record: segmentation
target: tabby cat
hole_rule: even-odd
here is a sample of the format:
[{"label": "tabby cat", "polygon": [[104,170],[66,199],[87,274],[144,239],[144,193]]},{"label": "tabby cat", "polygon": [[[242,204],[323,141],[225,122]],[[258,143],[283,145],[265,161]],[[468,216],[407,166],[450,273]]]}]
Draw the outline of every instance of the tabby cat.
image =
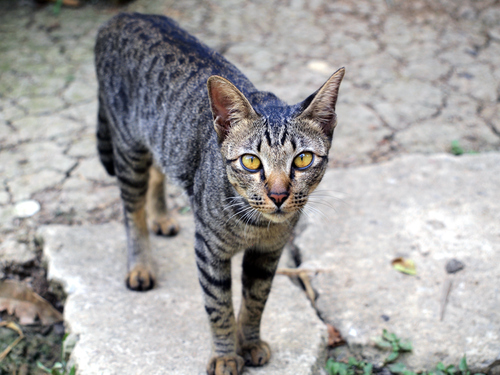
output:
[{"label": "tabby cat", "polygon": [[[187,191],[195,220],[195,249],[199,280],[210,325],[213,344],[213,355],[207,366],[208,374],[241,374],[243,365],[261,366],[270,360],[270,348],[260,337],[260,325],[262,314],[281,253],[311,193],[319,183],[327,167],[328,155],[336,122],[335,105],[344,69],[339,70],[315,93],[299,104],[289,106],[271,93],[258,91],[247,78],[223,57],[178,27],[174,21],[162,16],[120,13],[100,29],[95,48],[95,61],[99,86],[98,97],[99,101],[97,134],[100,159],[109,174],[117,177],[123,201],[128,251],[128,273],[125,284],[132,290],[144,291],[154,287],[155,274],[148,236],[148,225],[158,235],[175,235],[179,229],[175,219],[167,212],[164,173]],[[243,250],[243,297],[237,320],[234,313],[231,294],[231,257]]]}]

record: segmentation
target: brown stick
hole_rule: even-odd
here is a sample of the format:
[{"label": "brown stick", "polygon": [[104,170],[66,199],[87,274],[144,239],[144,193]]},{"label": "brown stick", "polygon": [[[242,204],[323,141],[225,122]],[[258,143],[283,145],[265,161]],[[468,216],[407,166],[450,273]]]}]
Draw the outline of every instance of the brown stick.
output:
[{"label": "brown stick", "polygon": [[12,322],[9,322],[3,321],[1,322],[0,323],[0,327],[4,326],[13,330],[20,335],[1,353],[0,354],[0,362],[3,361],[14,347],[24,338],[24,335],[22,331],[18,325]]},{"label": "brown stick", "polygon": [[445,313],[447,302],[448,304],[448,298],[453,284],[452,280],[448,278],[445,282],[444,286],[443,287],[443,296],[441,302],[441,309],[440,320],[443,321]]},{"label": "brown stick", "polygon": [[315,299],[316,295],[310,281],[309,273],[313,272],[314,273],[327,272],[332,270],[322,269],[306,269],[294,268],[296,269],[288,268],[281,268],[276,271],[276,274],[289,276],[290,277],[298,277],[302,282],[304,286],[306,294],[309,299],[315,308]]},{"label": "brown stick", "polygon": [[298,277],[302,273],[318,273],[329,272],[333,270],[325,269],[311,269],[291,268],[281,268],[277,269],[276,274],[283,275],[291,277]]}]

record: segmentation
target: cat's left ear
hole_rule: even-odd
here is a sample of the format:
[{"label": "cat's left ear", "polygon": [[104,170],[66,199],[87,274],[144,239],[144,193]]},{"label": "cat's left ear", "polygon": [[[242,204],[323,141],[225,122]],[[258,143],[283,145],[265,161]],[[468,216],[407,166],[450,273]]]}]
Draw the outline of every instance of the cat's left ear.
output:
[{"label": "cat's left ear", "polygon": [[319,90],[304,101],[303,105],[304,109],[298,118],[308,118],[319,125],[327,137],[331,138],[335,127],[337,123],[335,109],[340,85],[345,73],[345,69],[341,68],[335,72]]},{"label": "cat's left ear", "polygon": [[207,80],[207,85],[215,129],[220,143],[224,141],[232,126],[245,119],[257,118],[258,116],[248,100],[231,82],[219,76],[212,76]]}]

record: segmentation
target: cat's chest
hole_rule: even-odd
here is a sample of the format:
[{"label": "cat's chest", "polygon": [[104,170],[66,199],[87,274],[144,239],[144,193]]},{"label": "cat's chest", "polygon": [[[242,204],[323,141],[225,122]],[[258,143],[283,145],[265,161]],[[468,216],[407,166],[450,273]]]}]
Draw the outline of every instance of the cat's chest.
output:
[{"label": "cat's chest", "polygon": [[280,225],[270,224],[268,225],[259,226],[243,225],[238,227],[240,249],[257,248],[264,250],[274,251],[275,249],[283,247],[289,239],[294,226],[293,223],[288,223]]}]

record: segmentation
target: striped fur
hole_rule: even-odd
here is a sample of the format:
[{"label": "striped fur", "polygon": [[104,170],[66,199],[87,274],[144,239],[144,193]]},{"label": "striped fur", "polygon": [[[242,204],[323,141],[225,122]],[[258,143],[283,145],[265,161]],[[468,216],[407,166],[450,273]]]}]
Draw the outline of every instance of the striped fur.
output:
[{"label": "striped fur", "polygon": [[[281,253],[311,193],[320,181],[326,169],[333,131],[336,124],[335,105],[344,70],[339,70],[315,93],[301,103],[289,106],[270,93],[258,91],[247,78],[224,58],[189,35],[167,17],[123,13],[115,17],[100,29],[95,49],[96,68],[99,84],[98,149],[101,160],[108,173],[117,177],[123,200],[128,243],[128,287],[135,290],[146,290],[154,287],[155,273],[149,245],[147,223],[156,234],[173,235],[179,228],[166,209],[163,173],[185,189],[190,198],[196,226],[195,243],[196,264],[212,335],[213,353],[207,368],[208,374],[241,374],[243,364],[258,366],[268,362],[271,353],[269,346],[260,337],[260,322]],[[231,256],[244,250],[242,303],[236,320],[231,297]],[[260,159],[260,168],[251,172],[243,165],[242,158],[246,153]],[[296,167],[293,160],[304,151],[313,154],[312,163],[305,168]]]}]

